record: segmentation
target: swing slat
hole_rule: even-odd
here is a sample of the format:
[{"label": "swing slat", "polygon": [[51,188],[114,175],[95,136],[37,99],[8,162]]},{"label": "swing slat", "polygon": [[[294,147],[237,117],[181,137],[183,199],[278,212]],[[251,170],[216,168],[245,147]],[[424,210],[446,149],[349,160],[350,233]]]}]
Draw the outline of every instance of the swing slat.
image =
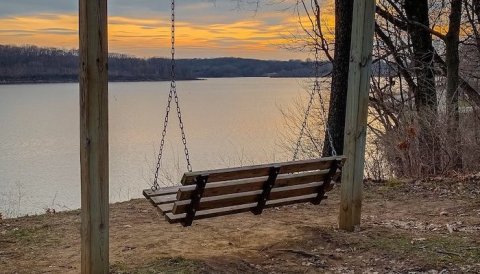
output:
[{"label": "swing slat", "polygon": [[[181,222],[185,225],[189,225],[195,219],[201,219],[230,214],[249,211],[260,214],[264,208],[279,206],[289,204],[309,202],[317,204],[325,197],[325,193],[331,189],[331,181],[340,177],[341,173],[340,169],[346,158],[341,156],[294,162],[289,162],[205,171],[185,173],[184,182],[196,182],[196,180],[207,180],[201,186],[193,184],[177,187],[170,187],[153,191],[145,190],[144,194],[166,217],[169,222]],[[191,203],[195,196],[195,203]]]}]

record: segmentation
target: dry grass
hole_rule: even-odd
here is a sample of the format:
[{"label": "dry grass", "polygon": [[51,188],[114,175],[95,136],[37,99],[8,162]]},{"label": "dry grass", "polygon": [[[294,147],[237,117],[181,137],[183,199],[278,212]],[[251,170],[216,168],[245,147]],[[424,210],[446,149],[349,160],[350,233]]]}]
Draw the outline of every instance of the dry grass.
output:
[{"label": "dry grass", "polygon": [[411,178],[425,178],[431,176],[442,176],[460,173],[470,173],[480,171],[480,116],[474,112],[462,113],[457,138],[452,137],[452,133],[448,129],[447,117],[440,115],[436,115],[421,122],[415,113],[408,114],[409,117],[403,117],[403,122],[396,127],[390,129],[378,136],[374,144],[373,155],[379,155],[379,159],[366,164],[372,165],[377,164],[374,174],[388,171],[396,177]]},{"label": "dry grass", "polygon": [[[438,270],[446,269],[455,273],[480,271],[480,179],[471,177],[457,179],[414,182],[397,181],[366,184],[362,229],[354,233],[347,233],[336,230],[336,220],[338,212],[338,190],[334,190],[327,201],[319,206],[307,204],[268,210],[262,215],[241,214],[199,221],[189,228],[168,224],[145,199],[111,205],[111,273],[346,273],[376,271],[381,273]],[[0,268],[2,273],[79,273],[79,210],[61,213],[4,220],[0,221]]]}]

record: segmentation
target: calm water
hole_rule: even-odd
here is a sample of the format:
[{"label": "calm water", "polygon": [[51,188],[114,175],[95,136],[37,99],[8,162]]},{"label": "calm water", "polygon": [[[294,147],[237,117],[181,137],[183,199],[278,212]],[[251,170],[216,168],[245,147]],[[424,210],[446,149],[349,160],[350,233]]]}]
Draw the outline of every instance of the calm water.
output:
[{"label": "calm water", "polygon": [[[80,208],[79,129],[78,84],[42,84],[37,85],[18,85],[0,86],[0,211],[3,215],[12,216],[44,212],[47,207],[58,210]],[[292,101],[306,95],[303,90],[304,80],[295,79],[238,78],[179,82],[178,87],[188,138],[193,168],[198,170],[283,160],[289,158],[279,145],[284,127],[280,109],[290,106]],[[162,82],[143,83],[110,83],[110,201],[115,202],[141,197],[141,189],[149,187],[154,167],[168,91],[168,83]],[[165,170],[162,174],[166,182],[171,181],[175,182],[185,170],[176,114],[172,112],[166,145]]]}]

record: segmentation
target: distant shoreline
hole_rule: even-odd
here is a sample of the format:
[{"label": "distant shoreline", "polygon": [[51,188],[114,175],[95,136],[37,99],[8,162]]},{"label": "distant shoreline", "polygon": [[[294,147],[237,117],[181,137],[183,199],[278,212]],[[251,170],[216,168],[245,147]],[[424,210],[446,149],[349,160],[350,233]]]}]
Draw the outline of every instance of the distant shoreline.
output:
[{"label": "distant shoreline", "polygon": [[[52,48],[42,48],[34,46],[22,46],[0,45],[0,85],[31,84],[58,83],[78,83],[79,61],[78,52]],[[290,60],[286,61],[274,60],[265,60],[230,57],[209,58],[200,58],[180,59],[176,60],[176,78],[180,81],[214,78],[243,78],[247,77],[292,78],[314,78],[314,61],[308,59],[304,61],[300,60]],[[110,82],[136,82],[169,81],[171,74],[171,59],[155,57],[149,58],[142,58],[120,54],[110,54],[108,62],[108,73]],[[381,75],[385,76],[392,75],[392,69],[387,63],[377,62],[372,68],[373,75]],[[322,59],[319,63],[319,74],[323,77],[329,77],[332,71],[333,65],[328,61]]]},{"label": "distant shoreline", "polygon": [[[21,80],[17,81],[0,81],[0,85],[18,85],[39,84],[62,84],[75,83],[79,83],[79,81],[77,80],[63,80],[59,81],[53,80],[42,80],[40,81],[36,80],[32,81],[26,80]],[[166,79],[152,80],[139,79],[137,80],[123,80],[119,79],[121,80],[110,80],[107,82],[112,83],[125,83],[146,82],[168,82],[171,81]],[[196,81],[207,80],[203,78],[196,78],[194,79],[180,79],[176,81]]]},{"label": "distant shoreline", "polygon": [[[0,45],[0,84],[31,84],[54,83],[78,83],[79,67],[80,69],[78,52],[52,48],[44,48],[33,46]],[[314,62],[310,60],[290,60],[286,61],[276,60],[265,60],[231,57],[219,57],[217,58],[193,58],[176,60],[175,72],[177,80],[195,80],[209,78],[256,77],[297,78],[314,77]],[[155,57],[145,58],[112,53],[108,59],[108,73],[110,82],[132,82],[169,81],[171,74],[171,62],[170,58]],[[327,61],[320,61],[319,72],[322,76],[331,73],[332,64]]]},{"label": "distant shoreline", "polygon": [[[18,85],[41,84],[60,84],[79,83],[78,79],[74,81],[65,80],[59,81],[51,80],[39,81],[37,80],[33,81],[23,80],[18,81],[0,81],[0,86],[11,85]],[[310,78],[306,76],[290,76],[286,77],[268,76],[247,76],[249,77],[241,76],[236,77],[214,77],[206,78],[184,79],[179,79],[175,81],[201,81],[209,79],[237,78],[262,78],[282,79],[287,79],[298,78],[296,79]],[[167,79],[151,80],[140,79],[136,80],[129,80],[118,79],[114,80],[109,80],[108,83],[130,83],[153,82],[168,82],[171,81]],[[321,76],[324,77],[330,77],[328,76]]]}]

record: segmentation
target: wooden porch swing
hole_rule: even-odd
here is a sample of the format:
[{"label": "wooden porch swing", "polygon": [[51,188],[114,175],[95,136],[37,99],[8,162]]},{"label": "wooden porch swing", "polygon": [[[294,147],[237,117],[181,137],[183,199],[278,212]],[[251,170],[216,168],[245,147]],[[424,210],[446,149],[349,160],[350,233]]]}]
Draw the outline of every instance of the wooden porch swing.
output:
[{"label": "wooden porch swing", "polygon": [[185,173],[182,179],[182,186],[178,186],[144,190],[143,195],[163,214],[170,223],[181,223],[185,226],[190,226],[194,219],[201,219],[250,211],[256,215],[261,214],[265,208],[292,204],[309,202],[316,205],[326,198],[325,193],[332,189],[332,182],[341,177],[340,169],[346,159],[341,156],[309,160],[295,161],[262,165],[240,167]]},{"label": "wooden porch swing", "polygon": [[[296,161],[302,138],[305,132],[308,118],[314,99],[318,95],[321,103],[323,118],[326,122],[325,110],[319,83],[319,67],[318,48],[315,49],[315,80],[294,153],[293,161],[250,166],[192,172],[189,154],[176,87],[175,70],[175,0],[171,0],[171,82],[156,168],[154,183],[152,188],[143,190],[143,195],[163,214],[170,223],[181,223],[185,226],[190,226],[193,220],[250,211],[256,215],[261,214],[265,208],[307,202],[318,204],[326,198],[325,193],[332,189],[333,183],[341,177],[341,168],[346,159],[343,155],[337,157],[329,129],[325,127],[333,157]],[[183,176],[181,182],[182,186],[166,187],[159,187],[158,176],[160,169],[171,104],[173,97],[175,102],[188,170]]]},{"label": "wooden porch swing", "polygon": [[[80,88],[80,145],[81,182],[81,273],[109,273],[109,162],[108,121],[108,24],[107,1],[79,0],[79,26]],[[332,181],[339,175],[338,167],[346,160],[343,156],[336,157],[211,171],[191,172],[191,165],[187,166],[189,171],[184,176],[180,187],[160,188],[156,179],[153,190],[149,188],[143,192],[154,203],[166,209],[167,218],[189,225],[195,219],[217,216],[219,212],[228,213],[251,210],[258,215],[264,207],[303,202],[317,202],[323,198],[331,186]],[[355,226],[360,225],[362,201],[362,189],[366,131],[368,110],[368,96],[374,29],[375,0],[356,1],[354,3],[346,112],[344,151],[349,159],[343,166],[339,216],[339,229],[354,231]],[[174,68],[172,70],[172,83],[169,98],[170,102],[175,90]],[[166,202],[157,203],[157,199],[170,200]],[[172,17],[175,4],[172,0]],[[176,65],[172,57],[172,68]],[[172,49],[174,49],[174,39],[172,39]]]}]

